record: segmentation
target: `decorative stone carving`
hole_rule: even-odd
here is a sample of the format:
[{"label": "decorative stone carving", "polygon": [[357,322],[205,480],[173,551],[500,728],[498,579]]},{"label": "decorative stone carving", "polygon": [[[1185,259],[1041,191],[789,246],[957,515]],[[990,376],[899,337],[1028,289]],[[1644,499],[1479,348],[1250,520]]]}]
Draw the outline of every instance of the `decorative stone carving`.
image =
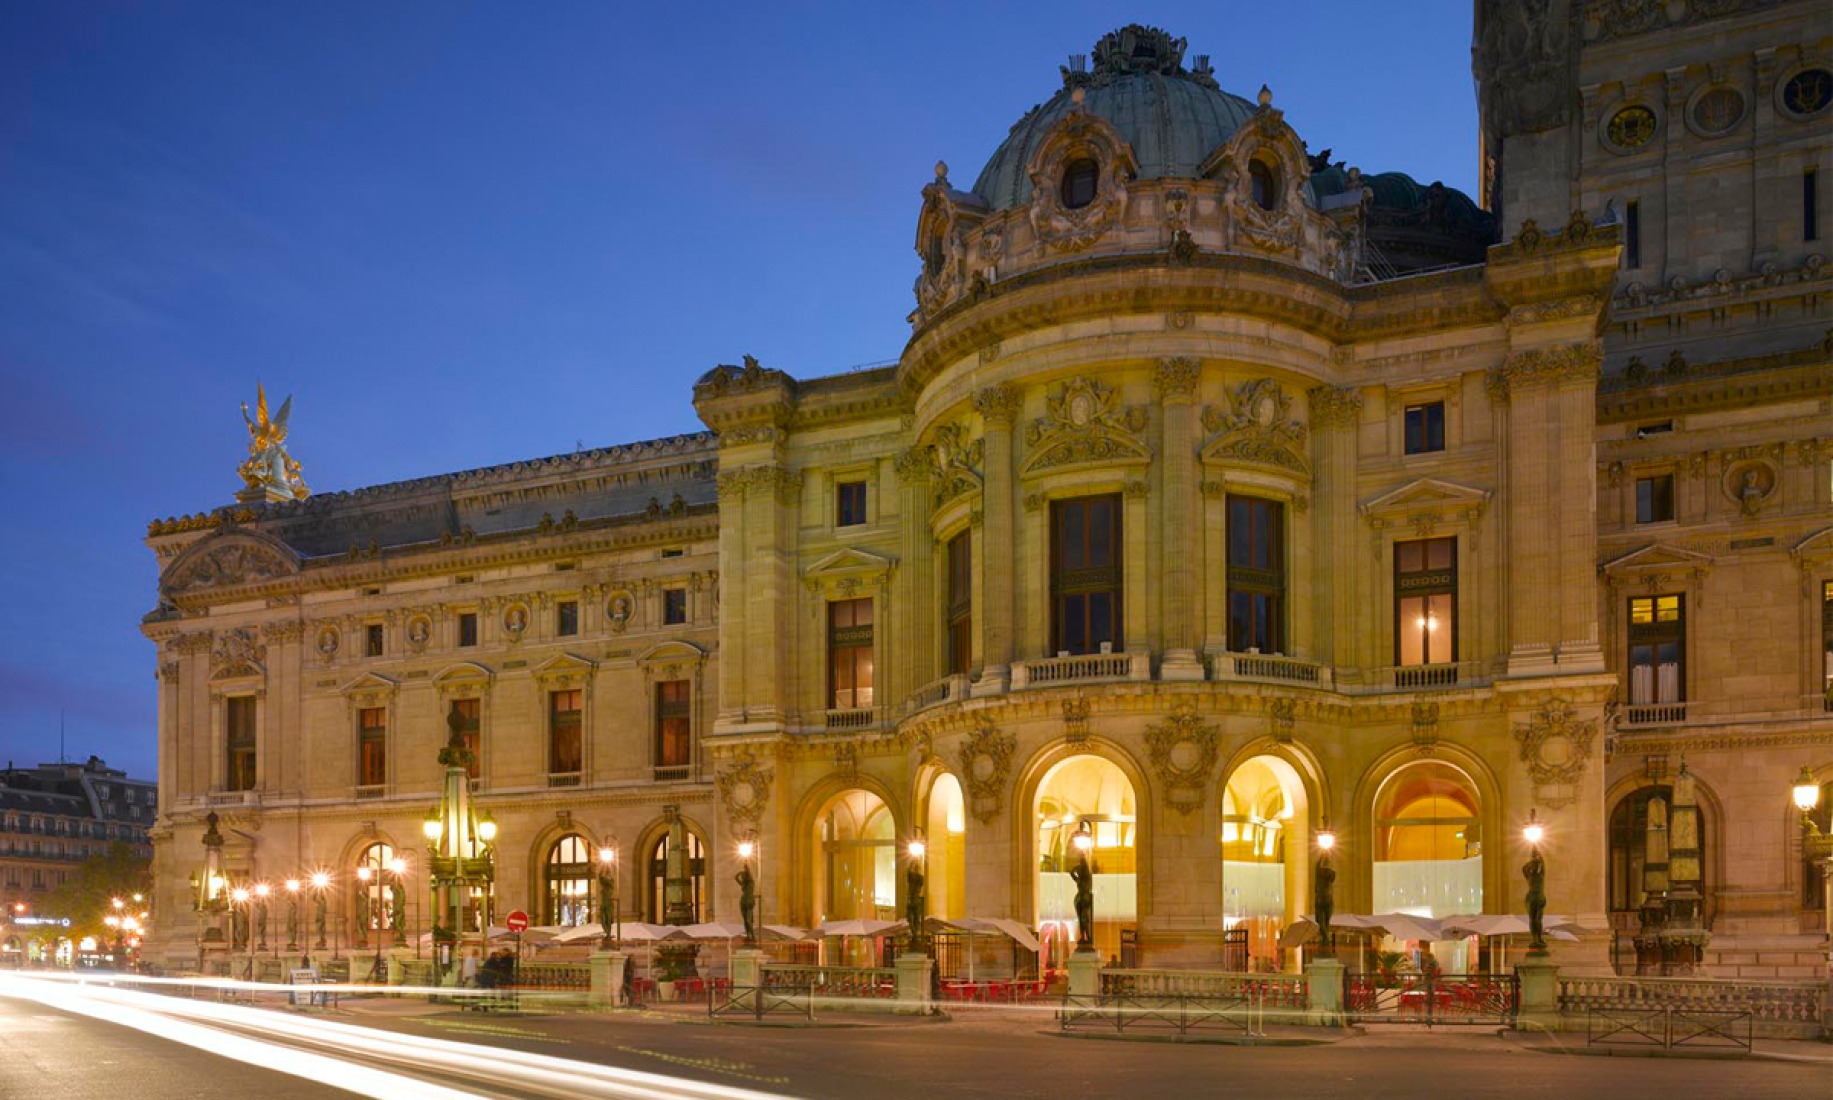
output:
[{"label": "decorative stone carving", "polygon": [[1568,382],[1595,382],[1601,373],[1603,350],[1601,340],[1588,340],[1582,342],[1551,347],[1524,349],[1510,353],[1501,369],[1503,381],[1508,391],[1513,392],[1544,385],[1556,385]]},{"label": "decorative stone carving", "polygon": [[723,808],[729,820],[736,824],[755,825],[766,811],[774,778],[774,769],[760,767],[750,754],[742,756],[731,766],[719,772],[715,780]]},{"label": "decorative stone carving", "polygon": [[1066,743],[1075,746],[1086,746],[1090,731],[1090,705],[1087,699],[1078,697],[1063,700],[1061,706],[1065,738]]},{"label": "decorative stone carving", "polygon": [[246,403],[240,407],[250,436],[248,447],[249,456],[236,470],[245,483],[245,489],[237,494],[238,499],[249,502],[305,500],[311,492],[302,479],[300,465],[285,448],[292,397],[288,397],[275,415],[270,417],[263,387],[258,384],[258,400],[255,417],[250,417]]},{"label": "decorative stone carving", "polygon": [[297,573],[297,566],[277,549],[243,534],[207,540],[179,556],[161,580],[161,587],[169,595],[203,588],[252,583]]},{"label": "decorative stone carving", "polygon": [[1422,756],[1433,756],[1439,741],[1439,704],[1428,701],[1414,701],[1411,708],[1411,737],[1417,753]]},{"label": "decorative stone carving", "polygon": [[327,664],[331,663],[335,658],[341,644],[341,634],[335,626],[324,626],[316,634],[315,647],[322,661]]},{"label": "decorative stone carving", "polygon": [[1034,421],[1025,431],[1029,449],[1021,473],[1091,462],[1149,461],[1150,452],[1140,435],[1147,425],[1147,415],[1143,407],[1120,407],[1111,388],[1079,376],[1057,387],[1047,400],[1047,415]]},{"label": "decorative stone carving", "polygon": [[267,646],[256,639],[255,631],[245,628],[236,628],[216,636],[211,655],[212,678],[264,675]]},{"label": "decorative stone carving", "polygon": [[[1027,168],[1033,187],[1029,216],[1036,238],[1051,251],[1072,252],[1089,247],[1121,222],[1128,203],[1127,181],[1138,173],[1127,142],[1109,122],[1081,108],[1082,91],[1074,91],[1076,107],[1056,124],[1051,134],[1040,144]],[[1077,209],[1064,205],[1060,183],[1069,164],[1086,159],[1098,164],[1098,179],[1094,200]]]},{"label": "decorative stone carving", "polygon": [[1295,700],[1285,697],[1274,697],[1268,704],[1270,734],[1277,743],[1288,744],[1293,742],[1297,707]]},{"label": "decorative stone carving", "polygon": [[1355,387],[1316,386],[1307,391],[1310,413],[1310,420],[1313,430],[1325,430],[1336,427],[1355,427],[1359,421],[1363,402],[1361,391]]},{"label": "decorative stone carving", "polygon": [[1576,784],[1593,752],[1599,724],[1594,720],[1580,722],[1575,719],[1572,706],[1563,700],[1553,699],[1541,707],[1528,722],[1514,724],[1514,735],[1518,743],[1520,757],[1537,787],[1536,798],[1540,803],[1556,809],[1575,801],[1578,795]]},{"label": "decorative stone carving", "polygon": [[409,618],[406,629],[406,641],[410,651],[417,654],[424,652],[431,638],[432,628],[431,618],[424,614],[414,614]]},{"label": "decorative stone carving", "polygon": [[1154,377],[1154,383],[1161,400],[1188,399],[1195,395],[1201,375],[1201,360],[1189,357],[1171,357],[1158,360]]},{"label": "decorative stone carving", "polygon": [[1005,800],[1005,790],[1016,745],[1016,736],[1000,731],[990,718],[982,716],[975,731],[959,749],[960,771],[970,811],[981,824],[988,824],[999,816]]},{"label": "decorative stone carving", "polygon": [[1473,67],[1479,86],[1481,110],[1487,133],[1496,136],[1537,133],[1563,125],[1569,120],[1571,105],[1567,85],[1568,24],[1566,6],[1546,0],[1481,0],[1477,5]]},{"label": "decorative stone carving", "polygon": [[526,604],[521,602],[513,602],[505,609],[502,618],[502,626],[505,634],[512,644],[521,641],[528,627],[531,615]]},{"label": "decorative stone carving", "polygon": [[938,507],[962,496],[979,490],[983,485],[984,438],[969,439],[967,425],[960,423],[939,425],[933,433],[928,456],[936,487],[935,503]]},{"label": "decorative stone carving", "polygon": [[1754,517],[1775,500],[1780,481],[1778,468],[1768,460],[1758,459],[1726,464],[1721,480],[1721,488],[1727,498],[1736,504],[1745,517]]},{"label": "decorative stone carving", "polygon": [[1308,473],[1309,467],[1304,454],[1307,433],[1304,424],[1291,416],[1291,400],[1284,388],[1269,377],[1242,383],[1229,392],[1230,407],[1226,413],[1212,407],[1204,408],[1203,427],[1214,434],[1201,453],[1205,460],[1224,459],[1272,466],[1302,474]]},{"label": "decorative stone carving", "polygon": [[1187,814],[1202,807],[1206,800],[1218,754],[1218,734],[1214,727],[1202,721],[1192,706],[1182,704],[1164,721],[1147,727],[1145,734],[1150,762],[1159,780],[1164,799],[1169,806],[1181,814]]},{"label": "decorative stone carving", "polygon": [[270,644],[284,644],[298,641],[304,636],[305,624],[295,619],[267,623],[263,624],[261,630],[263,638]]},{"label": "decorative stone carving", "polygon": [[623,633],[629,625],[633,615],[635,606],[635,598],[631,592],[620,589],[612,593],[607,601],[606,610],[607,621],[613,633]]},{"label": "decorative stone carving", "polygon": [[1005,385],[996,385],[983,388],[975,392],[972,399],[973,408],[989,423],[1012,424],[1021,406],[1021,396],[1016,389]]},{"label": "decorative stone carving", "polygon": [[921,447],[909,447],[898,452],[894,464],[894,469],[900,485],[920,489],[929,483],[934,472],[932,460],[928,451]]}]

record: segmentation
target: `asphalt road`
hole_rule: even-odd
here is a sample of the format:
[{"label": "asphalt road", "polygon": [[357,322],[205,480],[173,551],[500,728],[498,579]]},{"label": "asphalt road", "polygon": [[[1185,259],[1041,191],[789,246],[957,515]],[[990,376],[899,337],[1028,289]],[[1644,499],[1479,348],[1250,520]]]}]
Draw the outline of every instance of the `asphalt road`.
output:
[{"label": "asphalt road", "polygon": [[[1319,1046],[1254,1048],[1065,1038],[1048,1033],[1048,1017],[990,1016],[956,1022],[788,1029],[715,1026],[658,1016],[494,1016],[428,1011],[410,1002],[371,1002],[325,1026],[287,1014],[249,1017],[246,1009],[171,1021],[176,1034],[193,1027],[192,1047],[130,1027],[167,1026],[157,1010],[74,1005],[69,1009],[16,999],[0,987],[0,1098],[71,1100],[349,1097],[310,1065],[289,1065],[292,1057],[328,1057],[400,1075],[395,1084],[370,1082],[365,1095],[408,1097],[786,1096],[804,1098],[983,1098],[1178,1097],[1434,1098],[1545,1097],[1560,1100],[1635,1100],[1642,1097],[1833,1100],[1833,1065],[1752,1060],[1715,1061],[1555,1055],[1527,1049],[1476,1029],[1370,1035]],[[454,1040],[482,1057],[458,1072],[429,1053]],[[210,1051],[258,1042],[251,1065]],[[596,1074],[622,1074],[608,1084]]]}]

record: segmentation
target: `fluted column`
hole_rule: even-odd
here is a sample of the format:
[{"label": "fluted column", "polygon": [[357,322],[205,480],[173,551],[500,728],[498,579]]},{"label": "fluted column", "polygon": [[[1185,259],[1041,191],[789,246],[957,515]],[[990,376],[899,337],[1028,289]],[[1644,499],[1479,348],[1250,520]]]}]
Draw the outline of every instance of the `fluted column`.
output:
[{"label": "fluted column", "polygon": [[1179,357],[1160,359],[1153,377],[1162,408],[1160,550],[1160,585],[1164,651],[1161,662],[1161,677],[1166,680],[1203,680],[1204,670],[1196,651],[1195,630],[1194,571],[1200,556],[1196,548],[1197,515],[1196,486],[1197,391],[1201,373],[1200,359]]},{"label": "fluted column", "polygon": [[981,682],[1004,690],[1013,656],[1014,606],[1014,477],[1012,429],[1020,404],[1020,394],[1010,386],[996,385],[977,391],[972,402],[984,421],[985,462],[982,505],[983,515],[982,535],[985,608],[981,620],[983,667]]}]

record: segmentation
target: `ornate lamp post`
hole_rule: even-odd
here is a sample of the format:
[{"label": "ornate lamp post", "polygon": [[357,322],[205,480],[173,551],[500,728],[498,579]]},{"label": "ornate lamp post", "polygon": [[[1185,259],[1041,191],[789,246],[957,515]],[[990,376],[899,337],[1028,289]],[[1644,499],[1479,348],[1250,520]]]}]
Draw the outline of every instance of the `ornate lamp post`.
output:
[{"label": "ornate lamp post", "polygon": [[618,909],[616,871],[617,849],[612,843],[599,848],[598,853],[599,922],[606,936],[615,943],[621,940],[621,916]]},{"label": "ornate lamp post", "polygon": [[1822,863],[1822,878],[1827,900],[1822,904],[1826,911],[1827,933],[1830,943],[1833,943],[1833,833],[1823,833],[1812,817],[1820,802],[1821,790],[1809,768],[1804,764],[1792,790],[1793,801],[1802,817],[1802,847],[1805,858]]},{"label": "ornate lamp post", "polygon": [[288,895],[289,904],[287,924],[287,942],[286,946],[289,956],[299,949],[298,937],[299,925],[299,893],[302,885],[298,878],[287,878],[283,885]]},{"label": "ornate lamp post", "polygon": [[478,814],[470,793],[469,766],[474,756],[461,737],[457,715],[450,717],[448,741],[438,757],[446,772],[439,807],[423,822],[423,832],[428,844],[429,887],[432,899],[436,968],[443,972],[452,966],[455,950],[464,933],[461,928],[466,900],[475,894],[483,901],[483,919],[488,929],[488,890],[494,878],[493,847],[495,823]]},{"label": "ornate lamp post", "polygon": [[218,816],[212,811],[205,816],[206,829],[201,841],[204,848],[204,862],[197,881],[196,909],[201,915],[199,930],[199,969],[207,971],[206,958],[212,950],[226,949],[226,935],[221,921],[227,906],[226,890],[227,880],[224,872],[222,853],[223,839],[218,829]]},{"label": "ornate lamp post", "polygon": [[745,930],[745,943],[747,947],[754,947],[757,941],[756,934],[757,909],[756,870],[758,859],[758,846],[754,837],[749,836],[736,847],[741,866],[735,877],[740,887],[740,914]]},{"label": "ornate lamp post", "polygon": [[1334,933],[1330,925],[1334,912],[1334,884],[1337,874],[1330,860],[1338,838],[1325,819],[1316,837],[1318,855],[1314,871],[1314,914],[1318,924],[1320,945],[1324,950],[1334,954]]},{"label": "ornate lamp post", "polygon": [[1529,820],[1523,830],[1523,837],[1530,847],[1531,857],[1522,870],[1527,883],[1526,901],[1531,937],[1529,957],[1545,958],[1548,954],[1543,922],[1547,903],[1545,888],[1546,868],[1540,845],[1545,836],[1545,828],[1537,819],[1537,809],[1531,808]]},{"label": "ornate lamp post", "polygon": [[1077,923],[1077,953],[1094,951],[1094,904],[1092,852],[1095,845],[1095,840],[1087,821],[1082,820],[1072,838],[1072,845],[1077,853],[1069,873],[1075,885],[1074,905]]}]

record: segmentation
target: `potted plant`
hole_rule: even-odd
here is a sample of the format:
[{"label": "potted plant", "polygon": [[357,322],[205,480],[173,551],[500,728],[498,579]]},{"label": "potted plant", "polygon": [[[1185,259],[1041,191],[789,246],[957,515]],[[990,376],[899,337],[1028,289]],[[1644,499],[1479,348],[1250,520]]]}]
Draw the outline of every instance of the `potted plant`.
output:
[{"label": "potted plant", "polygon": [[675,998],[675,982],[681,975],[681,968],[674,960],[664,960],[658,964],[655,970],[656,984],[658,999],[663,1002],[672,1002]]}]

